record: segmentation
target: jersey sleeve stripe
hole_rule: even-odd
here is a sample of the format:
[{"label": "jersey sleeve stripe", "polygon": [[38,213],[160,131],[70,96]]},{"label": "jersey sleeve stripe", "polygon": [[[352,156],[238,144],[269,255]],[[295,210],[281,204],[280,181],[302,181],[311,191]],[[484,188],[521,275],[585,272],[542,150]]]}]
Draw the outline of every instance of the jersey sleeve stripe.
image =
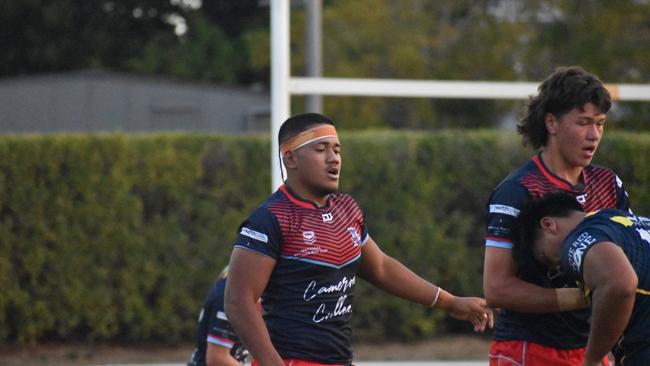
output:
[{"label": "jersey sleeve stripe", "polygon": [[485,245],[489,247],[495,247],[507,249],[512,249],[513,245],[511,241],[500,238],[492,237],[487,237],[486,240]]},{"label": "jersey sleeve stripe", "polygon": [[275,259],[274,257],[270,255],[255,249],[249,247],[249,246],[242,244],[236,244],[235,243],[234,248],[240,248],[246,250],[262,255]]},{"label": "jersey sleeve stripe", "polygon": [[366,244],[370,237],[369,234],[366,234],[361,244],[362,246]]},{"label": "jersey sleeve stripe", "polygon": [[217,336],[212,334],[208,334],[207,341],[207,342],[225,347],[230,348],[232,348],[235,342],[229,339]]}]

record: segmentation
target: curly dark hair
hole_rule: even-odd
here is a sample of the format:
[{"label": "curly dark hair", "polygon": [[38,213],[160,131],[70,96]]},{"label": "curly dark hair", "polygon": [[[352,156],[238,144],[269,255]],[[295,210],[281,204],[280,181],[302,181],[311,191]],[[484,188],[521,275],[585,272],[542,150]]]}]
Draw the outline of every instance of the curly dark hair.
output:
[{"label": "curly dark hair", "polygon": [[555,191],[548,193],[539,199],[533,199],[527,202],[521,210],[512,227],[511,233],[511,237],[513,244],[512,254],[518,270],[518,274],[522,277],[526,277],[533,270],[541,266],[535,259],[533,253],[533,245],[538,235],[540,228],[540,220],[544,217],[568,217],[575,211],[584,211],[573,195],[562,191]]},{"label": "curly dark hair", "polygon": [[571,66],[567,67],[558,67],[538,88],[538,94],[531,97],[516,130],[523,136],[525,144],[531,144],[536,150],[547,144],[548,134],[544,120],[547,113],[551,113],[558,118],[575,108],[582,108],[586,103],[591,103],[598,107],[602,113],[607,113],[611,107],[611,96],[600,79],[596,76],[587,72],[579,66]]}]

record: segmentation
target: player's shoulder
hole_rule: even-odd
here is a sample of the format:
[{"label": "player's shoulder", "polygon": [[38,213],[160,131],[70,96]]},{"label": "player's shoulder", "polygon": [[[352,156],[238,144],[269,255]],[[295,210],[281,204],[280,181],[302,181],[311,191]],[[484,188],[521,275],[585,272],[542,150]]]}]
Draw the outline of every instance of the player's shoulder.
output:
[{"label": "player's shoulder", "polygon": [[360,206],[354,197],[349,194],[341,192],[333,192],[330,197],[330,207],[342,207],[349,208],[354,210],[361,211]]},{"label": "player's shoulder", "polygon": [[539,172],[539,168],[535,163],[533,159],[530,159],[522,165],[515,169],[510,172],[497,186],[495,190],[499,189],[512,188],[519,186],[521,186],[521,180],[525,177],[535,173]]},{"label": "player's shoulder", "polygon": [[585,168],[585,172],[589,175],[610,176],[617,176],[615,172],[611,169],[607,167],[601,165],[595,164],[591,164]]},{"label": "player's shoulder", "polygon": [[528,195],[526,188],[521,183],[522,174],[518,172],[514,172],[510,174],[496,186],[488,202],[495,203],[503,201],[512,202],[525,201]]},{"label": "player's shoulder", "polygon": [[611,208],[610,208],[587,214],[584,220],[580,222],[568,237],[573,240],[574,245],[581,244],[581,240],[590,244],[596,242],[616,237],[618,233],[626,227],[633,227],[635,220],[634,216],[625,211]]},{"label": "player's shoulder", "polygon": [[253,210],[250,216],[255,217],[273,215],[272,211],[279,207],[286,207],[290,206],[290,202],[284,194],[279,190],[275,192]]},{"label": "player's shoulder", "polygon": [[357,202],[351,195],[346,193],[337,191],[330,194],[330,201],[334,203],[334,202],[341,203],[351,202],[356,204]]},{"label": "player's shoulder", "polygon": [[282,201],[287,199],[278,192],[276,192],[265,201],[252,210],[248,217],[240,224],[238,231],[245,229],[260,229],[264,228],[268,229],[277,225],[278,205],[286,207],[286,203],[282,204]]},{"label": "player's shoulder", "polygon": [[603,225],[608,226],[616,226],[621,225],[630,227],[638,220],[635,216],[627,211],[613,208],[607,208],[599,211],[588,213],[584,220],[578,225],[585,226]]}]

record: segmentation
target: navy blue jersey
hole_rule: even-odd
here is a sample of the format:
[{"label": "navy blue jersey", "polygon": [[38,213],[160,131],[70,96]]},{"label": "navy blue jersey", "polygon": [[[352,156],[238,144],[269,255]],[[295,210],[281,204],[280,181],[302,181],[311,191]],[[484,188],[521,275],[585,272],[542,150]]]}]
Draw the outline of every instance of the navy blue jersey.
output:
[{"label": "navy blue jersey", "polygon": [[[598,209],[613,208],[629,210],[629,201],[621,180],[610,170],[599,166],[591,165],[583,169],[581,184],[575,186],[553,174],[544,164],[539,153],[524,165],[510,174],[493,192],[488,204],[486,239],[486,246],[512,249],[512,242],[510,236],[511,227],[521,208],[528,200],[539,198],[552,191],[563,191],[574,195],[585,211],[593,211]],[[588,335],[588,310],[542,314],[538,313],[525,313],[502,309],[497,319],[493,339],[502,341],[521,340],[533,342],[556,348],[564,349],[585,347]],[[575,287],[575,282],[564,276],[548,272],[544,266],[540,265],[536,268],[528,268],[526,275],[520,275],[524,280],[547,288]]]},{"label": "navy blue jersey", "polygon": [[[568,235],[564,242],[562,257],[562,266],[565,272],[582,283],[584,258],[592,247],[601,242],[612,242],[622,249],[638,276],[638,289],[631,317],[622,338],[613,352],[618,360],[625,354],[625,365],[637,356],[635,353],[642,352],[648,357],[650,347],[650,219],[632,215],[627,212],[618,210],[604,210],[587,217]],[[638,364],[650,365],[650,358],[646,358]]]},{"label": "navy blue jersey", "polygon": [[349,364],[352,360],[350,323],[357,269],[361,259],[361,248],[368,239],[364,218],[356,202],[350,196],[340,193],[331,194],[325,207],[320,208],[311,203],[298,198],[283,185],[240,226],[235,247],[254,251],[275,259],[276,263],[262,297],[264,319],[274,346],[283,358],[294,358],[323,363]]},{"label": "navy blue jersey", "polygon": [[198,321],[199,323],[197,335],[197,347],[192,355],[190,365],[202,366],[206,364],[206,358],[207,342],[231,349],[231,355],[240,361],[244,361],[245,355],[245,351],[242,344],[229,323],[224,311],[224,294],[226,283],[226,275],[219,277],[212,286],[203,304]]}]

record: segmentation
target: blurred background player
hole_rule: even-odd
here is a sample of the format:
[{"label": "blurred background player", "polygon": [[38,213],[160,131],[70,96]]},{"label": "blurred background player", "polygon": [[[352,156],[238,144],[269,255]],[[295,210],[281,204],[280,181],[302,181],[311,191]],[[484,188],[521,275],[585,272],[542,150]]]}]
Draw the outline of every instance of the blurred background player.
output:
[{"label": "blurred background player", "polygon": [[514,256],[519,266],[526,266],[529,261],[519,259],[533,256],[541,263],[554,270],[558,268],[581,283],[591,303],[591,325],[584,364],[590,366],[599,364],[601,359],[612,349],[618,365],[650,366],[650,219],[633,215],[626,211],[608,209],[585,215],[580,206],[572,197],[565,194],[550,194],[543,199],[532,202],[523,209],[513,227]]},{"label": "blurred background player", "polygon": [[538,87],[538,96],[532,97],[518,128],[525,141],[538,150],[529,162],[513,172],[498,185],[489,200],[487,221],[483,280],[485,297],[491,307],[501,308],[490,348],[490,365],[501,365],[513,361],[527,366],[544,365],[582,365],[588,334],[588,310],[570,311],[586,307],[574,282],[560,273],[551,272],[533,259],[518,272],[512,254],[511,227],[521,208],[527,201],[541,197],[549,191],[561,190],[570,194],[588,211],[609,208],[629,209],[629,201],[620,179],[611,170],[590,164],[602,137],[607,113],[611,106],[611,97],[600,80],[579,67],[559,67]]},{"label": "blurred background player", "polygon": [[[477,330],[483,330],[492,318],[484,299],[456,297],[418,276],[396,260],[383,253],[368,233],[363,214],[353,198],[338,191],[341,168],[341,146],[333,123],[322,115],[310,113],[290,117],[281,127],[278,136],[283,164],[287,170],[287,181],[240,226],[230,262],[230,275],[226,290],[226,311],[233,326],[256,361],[265,366],[300,365],[350,365],[352,360],[351,339],[354,290],[358,275],[383,290],[413,302],[446,310],[453,317],[471,322]],[[262,296],[263,318],[255,308],[255,302]]]},{"label": "blurred background player", "polygon": [[239,366],[246,360],[247,352],[232,328],[228,320],[224,311],[224,294],[228,272],[228,267],[226,266],[213,284],[205,300],[198,319],[197,346],[187,366]]}]

